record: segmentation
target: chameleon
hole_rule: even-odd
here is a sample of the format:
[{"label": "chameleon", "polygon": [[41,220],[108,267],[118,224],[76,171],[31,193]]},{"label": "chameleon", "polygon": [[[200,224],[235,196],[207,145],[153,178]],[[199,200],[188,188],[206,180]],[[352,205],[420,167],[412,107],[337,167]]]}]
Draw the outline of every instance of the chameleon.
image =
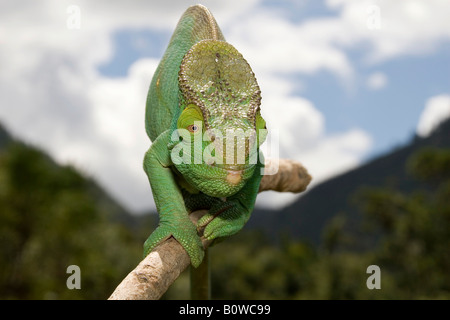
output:
[{"label": "chameleon", "polygon": [[[145,126],[147,134],[152,142],[144,157],[143,168],[149,180],[160,222],[144,243],[144,257],[160,243],[172,236],[183,246],[189,256],[192,266],[198,267],[203,260],[204,254],[201,236],[216,243],[240,231],[249,219],[254,207],[265,163],[259,146],[264,142],[266,134],[266,124],[261,114],[261,92],[255,76],[250,66],[239,51],[226,41],[214,17],[207,7],[196,5],[188,8],[181,17],[150,83],[145,110]],[[207,213],[194,224],[189,217],[192,211],[206,209]]]}]

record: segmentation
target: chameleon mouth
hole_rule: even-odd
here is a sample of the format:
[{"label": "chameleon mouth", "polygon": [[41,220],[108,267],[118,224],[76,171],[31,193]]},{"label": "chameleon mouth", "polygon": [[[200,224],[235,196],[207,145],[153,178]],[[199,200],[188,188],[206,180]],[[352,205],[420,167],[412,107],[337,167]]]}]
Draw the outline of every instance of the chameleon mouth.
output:
[{"label": "chameleon mouth", "polygon": [[243,170],[225,170],[228,172],[226,177],[226,181],[230,184],[233,185],[237,185],[241,182],[242,178]]},{"label": "chameleon mouth", "polygon": [[244,165],[226,165],[208,164],[208,166],[215,169],[223,172],[227,174],[225,179],[228,184],[234,186],[238,185],[252,168],[252,166]]}]

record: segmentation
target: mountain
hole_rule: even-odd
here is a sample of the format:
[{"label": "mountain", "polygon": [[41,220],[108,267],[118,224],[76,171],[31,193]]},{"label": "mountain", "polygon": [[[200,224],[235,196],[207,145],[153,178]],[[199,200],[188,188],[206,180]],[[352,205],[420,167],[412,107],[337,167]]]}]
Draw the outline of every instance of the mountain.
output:
[{"label": "mountain", "polygon": [[415,136],[410,143],[391,152],[378,157],[359,167],[324,182],[314,187],[296,201],[284,209],[276,211],[256,209],[246,227],[250,229],[260,229],[272,239],[279,239],[281,234],[286,234],[295,239],[305,240],[316,245],[320,243],[324,227],[330,222],[332,218],[341,213],[345,213],[351,225],[355,226],[361,221],[361,214],[354,197],[361,190],[368,187],[377,187],[396,188],[407,193],[419,187],[425,187],[406,170],[408,158],[417,151],[425,147],[450,147],[450,119],[440,125],[429,137],[423,138]]},{"label": "mountain", "polygon": [[4,129],[2,125],[0,125],[0,150],[4,148],[11,142],[12,142],[12,139],[8,132]]},{"label": "mountain", "polygon": [[[83,174],[76,172],[84,181],[86,190],[95,201],[97,206],[102,209],[103,212],[107,212],[108,217],[111,221],[123,223],[131,227],[135,226],[136,220],[133,215],[107,193],[104,190],[96,181]],[[31,152],[31,151],[37,153],[40,157],[45,158],[46,163],[48,164],[48,168],[56,173],[59,170],[65,167],[59,165],[44,152],[35,147],[23,143],[13,138],[0,123],[0,154],[10,153],[9,146],[14,144],[19,145]],[[77,171],[77,169],[73,169]]]}]

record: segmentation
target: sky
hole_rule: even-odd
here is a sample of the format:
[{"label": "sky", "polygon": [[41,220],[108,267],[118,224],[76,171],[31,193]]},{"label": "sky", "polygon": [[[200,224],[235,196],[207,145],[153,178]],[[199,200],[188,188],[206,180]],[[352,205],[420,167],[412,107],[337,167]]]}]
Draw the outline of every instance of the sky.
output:
[{"label": "sky", "polygon": [[[291,158],[304,164],[313,177],[312,186],[351,169],[410,141],[415,134],[425,137],[443,120],[450,116],[450,3],[446,0],[314,0],[239,0],[217,1],[203,0],[202,4],[208,7],[216,19],[227,41],[240,51],[253,69],[262,92],[262,113],[277,149],[270,152],[269,157]],[[142,166],[143,155],[151,144],[145,132],[144,117],[148,85],[178,21],[186,8],[200,1],[106,0],[0,0],[0,123],[15,137],[45,150],[59,163],[73,165],[94,179],[130,211],[138,213],[155,208],[150,187]],[[280,208],[294,201],[299,195],[269,192],[258,195],[257,205],[266,208]]]}]

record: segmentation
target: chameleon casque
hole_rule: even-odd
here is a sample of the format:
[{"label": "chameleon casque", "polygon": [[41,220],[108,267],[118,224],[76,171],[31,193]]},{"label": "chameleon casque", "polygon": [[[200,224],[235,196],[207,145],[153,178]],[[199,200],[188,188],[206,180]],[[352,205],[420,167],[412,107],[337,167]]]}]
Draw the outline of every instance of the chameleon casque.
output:
[{"label": "chameleon casque", "polygon": [[[266,125],[260,113],[261,96],[259,87],[252,69],[240,53],[226,41],[216,21],[208,9],[200,4],[187,9],[180,19],[151,82],[147,97],[145,121],[147,133],[153,143],[144,156],[144,169],[148,177],[159,216],[159,224],[144,244],[144,256],[163,240],[173,236],[186,250],[194,267],[201,263],[204,253],[199,231],[203,229],[203,237],[215,241],[237,233],[248,220],[253,210],[261,179],[264,162],[258,148],[264,140],[266,134],[254,135],[236,135],[236,139],[227,133],[265,131]],[[201,209],[207,209],[208,213],[200,219],[196,226],[189,218],[189,213]],[[238,154],[244,155],[239,159]]]}]

